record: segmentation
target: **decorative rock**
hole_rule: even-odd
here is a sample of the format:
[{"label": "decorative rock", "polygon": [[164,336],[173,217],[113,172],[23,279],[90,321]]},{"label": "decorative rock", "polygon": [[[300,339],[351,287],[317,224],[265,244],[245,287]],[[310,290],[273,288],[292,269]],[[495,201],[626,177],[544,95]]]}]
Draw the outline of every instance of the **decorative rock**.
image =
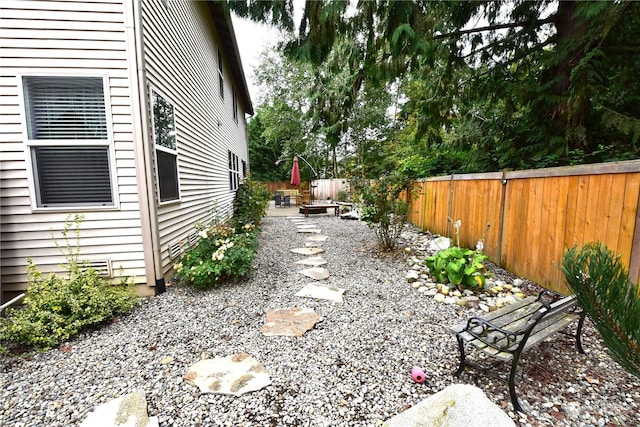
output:
[{"label": "decorative rock", "polygon": [[322,280],[327,279],[330,275],[330,273],[327,269],[319,267],[311,267],[313,268],[308,268],[304,270],[299,271],[299,273],[316,280]]},{"label": "decorative rock", "polygon": [[343,301],[343,294],[346,290],[336,287],[332,286],[328,286],[309,284],[295,294],[295,296],[322,299],[340,303],[344,302]]},{"label": "decorative rock", "polygon": [[322,318],[313,310],[308,308],[301,308],[295,307],[285,309],[267,310],[266,317],[267,322],[261,328],[261,332],[266,336],[300,336],[314,327],[317,322]]},{"label": "decorative rock", "polygon": [[517,278],[513,280],[513,286],[516,287],[520,288],[524,284],[524,280],[519,278]]},{"label": "decorative rock", "polygon": [[451,240],[449,238],[445,237],[439,237],[430,241],[428,245],[428,249],[433,252],[437,252],[441,250],[449,248],[451,244]]},{"label": "decorative rock", "polygon": [[304,265],[319,266],[327,264],[327,261],[320,256],[315,256],[317,257],[310,257],[303,260],[297,261],[294,264]]},{"label": "decorative rock", "polygon": [[462,426],[469,427],[515,427],[513,420],[496,405],[488,399],[482,390],[474,386],[463,384],[453,384],[417,404],[413,407],[395,416],[383,423],[385,427],[427,426],[456,427]]},{"label": "decorative rock", "polygon": [[450,289],[447,286],[443,286],[440,291],[441,293],[441,294],[445,295],[445,296],[449,294]]},{"label": "decorative rock", "polygon": [[456,290],[452,292],[452,295],[457,297],[461,297],[462,295],[462,293],[458,290]]},{"label": "decorative rock", "polygon": [[413,270],[409,270],[407,273],[406,278],[409,283],[412,283],[419,279],[419,274],[417,271]]},{"label": "decorative rock", "polygon": [[456,302],[457,305],[460,306],[466,306],[468,301],[466,298],[459,298]]},{"label": "decorative rock", "polygon": [[[421,289],[419,288],[424,287],[422,282],[417,281],[412,283],[412,287],[415,289]],[[425,288],[426,290],[426,287]]]},{"label": "decorative rock", "polygon": [[[428,289],[424,286],[419,286],[418,291],[420,293],[425,293],[427,290]],[[414,283],[418,283],[420,282],[416,282]]]},{"label": "decorative rock", "polygon": [[237,397],[245,393],[259,390],[271,384],[271,380],[265,367],[249,355],[245,353],[239,353],[229,357],[201,360],[192,365],[184,377],[187,382],[199,388],[202,393],[208,393],[232,395]]},{"label": "decorative rock", "polygon": [[434,300],[437,302],[442,302],[445,300],[446,296],[440,293],[436,293],[434,296]]},{"label": "decorative rock", "polygon": [[302,255],[316,255],[324,252],[324,250],[320,248],[295,248],[290,250],[291,252]]},{"label": "decorative rock", "polygon": [[456,300],[455,298],[450,296],[446,296],[444,300],[444,303],[447,304],[453,304],[457,301]]},{"label": "decorative rock", "polygon": [[487,313],[490,312],[490,311],[489,307],[485,304],[483,303],[479,303],[478,306],[481,310]]},{"label": "decorative rock", "polygon": [[429,296],[433,296],[437,294],[437,289],[433,288],[429,288],[425,293],[425,295]]},{"label": "decorative rock", "polygon": [[95,410],[88,414],[87,418],[79,425],[82,427],[107,427],[116,426],[131,427],[144,426],[155,427],[159,426],[158,417],[148,417],[146,397],[145,392],[140,390],[120,397],[98,406]]}]

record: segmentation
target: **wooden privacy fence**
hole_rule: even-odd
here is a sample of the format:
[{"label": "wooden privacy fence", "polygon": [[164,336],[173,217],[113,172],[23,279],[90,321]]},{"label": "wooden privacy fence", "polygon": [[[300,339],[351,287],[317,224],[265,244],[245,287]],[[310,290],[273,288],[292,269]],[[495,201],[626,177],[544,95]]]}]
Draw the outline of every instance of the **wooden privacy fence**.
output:
[{"label": "wooden privacy fence", "polygon": [[485,235],[484,251],[496,264],[520,276],[525,277],[548,288],[564,293],[568,292],[563,275],[557,266],[561,263],[564,250],[574,245],[581,246],[590,241],[602,241],[620,257],[630,272],[632,283],[640,284],[640,159],[631,161],[534,170],[445,176],[420,180],[414,186],[409,221],[420,228],[456,239],[451,221],[462,220],[459,235],[461,246],[475,248],[476,242],[483,236],[486,226],[491,225]]},{"label": "wooden privacy fence", "polygon": [[[348,191],[349,187],[347,179],[319,179],[311,181],[314,188],[314,198],[317,200],[326,200],[327,198],[336,199],[340,191]],[[297,187],[292,185],[288,182],[261,182],[271,192],[281,189],[299,189],[300,191],[309,190],[309,183],[303,182]]]}]

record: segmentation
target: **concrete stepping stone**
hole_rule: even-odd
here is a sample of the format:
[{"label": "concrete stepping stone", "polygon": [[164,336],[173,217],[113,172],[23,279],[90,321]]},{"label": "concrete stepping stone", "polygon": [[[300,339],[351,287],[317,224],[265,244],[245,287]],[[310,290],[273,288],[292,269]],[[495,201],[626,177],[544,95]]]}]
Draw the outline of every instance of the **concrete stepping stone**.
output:
[{"label": "concrete stepping stone", "polygon": [[298,227],[296,228],[301,229],[313,229],[317,228],[317,225],[315,224],[301,224],[296,226]]},{"label": "concrete stepping stone", "polygon": [[310,298],[327,300],[339,303],[343,303],[343,294],[346,290],[333,286],[328,286],[312,284],[308,284],[303,288],[295,294],[295,296],[302,297],[306,297]]},{"label": "concrete stepping stone", "polygon": [[318,234],[322,232],[321,231],[320,229],[298,229],[297,232],[300,233],[314,233]]},{"label": "concrete stepping stone", "polygon": [[324,242],[316,242],[312,241],[310,242],[305,242],[305,247],[320,247],[324,245]]},{"label": "concrete stepping stone", "polygon": [[317,322],[322,319],[313,309],[294,307],[288,308],[271,310],[267,310],[266,315],[266,322],[261,328],[262,334],[266,336],[288,336],[297,337],[301,336],[306,332],[314,327]]},{"label": "concrete stepping stone", "polygon": [[312,267],[299,271],[299,273],[316,280],[323,280],[327,279],[330,275],[330,271],[325,268],[317,267]]},{"label": "concrete stepping stone", "polygon": [[316,255],[325,252],[324,249],[318,248],[312,248],[307,247],[303,248],[295,248],[290,250],[291,252],[302,255]]},{"label": "concrete stepping stone", "polygon": [[200,360],[190,367],[184,378],[189,383],[199,388],[202,393],[206,393],[232,395],[238,397],[245,393],[259,390],[271,384],[270,376],[264,366],[248,354],[244,353],[239,353],[231,356]]},{"label": "concrete stepping stone", "polygon": [[159,427],[159,422],[158,417],[148,417],[146,395],[144,391],[139,390],[132,393],[111,400],[101,405],[97,406],[95,410],[89,413],[87,417],[80,425],[80,427],[111,427],[115,426],[130,427],[144,426],[147,427]]},{"label": "concrete stepping stone", "polygon": [[330,236],[322,235],[313,235],[315,236],[310,236],[306,238],[306,241],[323,242],[325,242],[328,238]]},{"label": "concrete stepping stone", "polygon": [[320,256],[315,256],[317,257],[310,257],[303,260],[297,261],[296,260],[295,264],[305,265],[309,265],[318,267],[319,266],[326,265],[327,261]]}]

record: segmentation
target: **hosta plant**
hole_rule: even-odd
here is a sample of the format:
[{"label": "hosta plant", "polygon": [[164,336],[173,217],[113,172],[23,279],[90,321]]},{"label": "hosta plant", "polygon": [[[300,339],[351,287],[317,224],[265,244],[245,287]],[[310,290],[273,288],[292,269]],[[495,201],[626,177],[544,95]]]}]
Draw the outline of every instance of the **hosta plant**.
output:
[{"label": "hosta plant", "polygon": [[[492,276],[487,271],[484,262],[489,258],[482,253],[484,246],[484,236],[477,242],[476,251],[469,249],[459,247],[459,230],[461,226],[461,221],[457,220],[453,225],[455,232],[457,246],[441,250],[434,255],[425,259],[425,263],[436,280],[441,283],[450,283],[456,285],[460,288],[465,288],[480,289],[484,287],[487,277]],[[487,225],[484,233],[485,235],[490,225]]]}]

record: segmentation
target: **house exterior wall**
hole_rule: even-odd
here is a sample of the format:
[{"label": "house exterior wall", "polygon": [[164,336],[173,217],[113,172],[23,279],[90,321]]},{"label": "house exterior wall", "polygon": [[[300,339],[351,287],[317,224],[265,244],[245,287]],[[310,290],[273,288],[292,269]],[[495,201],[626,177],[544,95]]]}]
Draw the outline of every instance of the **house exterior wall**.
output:
[{"label": "house exterior wall", "polygon": [[[82,214],[80,259],[111,262],[113,278],[133,277],[141,295],[152,295],[158,280],[170,275],[176,253],[168,248],[184,247],[195,242],[195,223],[208,223],[216,216],[229,217],[234,194],[229,183],[228,152],[238,157],[238,169],[242,172],[242,162],[248,168],[247,135],[243,97],[237,96],[237,113],[234,117],[234,84],[244,76],[233,76],[211,14],[214,9],[205,2],[162,0],[103,0],[41,1],[1,0],[0,5],[0,151],[0,216],[1,269],[0,294],[8,295],[26,289],[26,260],[31,257],[42,272],[61,272],[65,259],[50,236],[53,229],[58,239],[69,214]],[[34,172],[25,111],[24,76],[90,76],[103,78],[114,206],[95,208],[39,208],[34,193]],[[174,107],[180,199],[166,202],[159,201],[155,149],[151,90],[161,94]],[[218,48],[221,52],[224,98],[219,95]]]},{"label": "house exterior wall", "polygon": [[[138,184],[136,178],[132,100],[129,39],[130,13],[124,0],[52,2],[39,1],[1,0],[0,5],[0,55],[1,59],[0,82],[0,146],[1,150],[0,187],[1,274],[2,292],[9,293],[26,289],[25,267],[27,256],[44,272],[59,271],[64,258],[52,240],[50,230],[61,230],[69,213],[85,215],[81,230],[81,259],[100,261],[110,259],[114,277],[133,277],[139,285],[146,281]],[[110,159],[115,201],[114,206],[103,208],[38,208],[34,202],[33,171],[28,147],[22,77],[31,75],[50,76],[94,76],[104,78]]]},{"label": "house exterior wall", "polygon": [[[182,242],[186,248],[190,237],[195,237],[195,223],[209,223],[216,215],[228,218],[235,193],[229,187],[228,151],[232,152],[248,165],[247,136],[244,105],[238,100],[237,122],[233,114],[233,93],[235,89],[225,53],[211,18],[207,2],[148,0],[141,3],[142,28],[146,82],[144,86],[148,128],[152,128],[151,118],[150,89],[160,93],[175,107],[175,118],[180,197],[175,201],[160,203],[156,191],[157,225],[162,274],[170,274],[174,259],[169,248]],[[219,94],[218,49],[221,53],[224,84],[224,100]],[[147,150],[153,154],[153,140],[147,140]],[[152,169],[156,173],[155,162]]]}]

